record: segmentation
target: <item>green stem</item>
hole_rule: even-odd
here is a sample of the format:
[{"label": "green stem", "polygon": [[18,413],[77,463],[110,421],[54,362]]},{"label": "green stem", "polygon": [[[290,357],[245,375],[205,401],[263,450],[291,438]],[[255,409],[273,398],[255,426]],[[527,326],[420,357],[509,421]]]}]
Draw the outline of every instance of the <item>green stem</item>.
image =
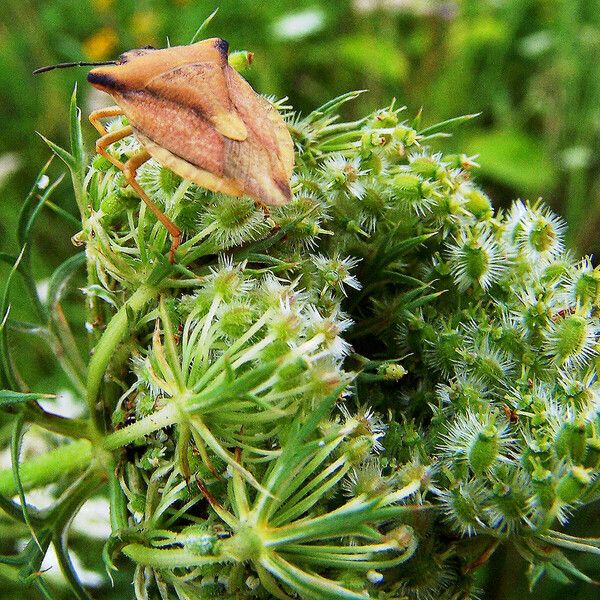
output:
[{"label": "green stem", "polygon": [[146,417],[128,426],[118,430],[108,435],[104,441],[104,447],[108,450],[114,450],[124,446],[144,436],[176,422],[180,417],[179,411],[174,402],[166,406],[157,412]]},{"label": "green stem", "polygon": [[378,504],[376,500],[370,500],[363,496],[357,496],[339,508],[328,513],[312,518],[303,519],[297,522],[293,522],[270,533],[266,546],[276,546],[300,540],[309,540],[312,536],[324,539],[338,535],[346,535],[359,525],[373,520],[372,515],[374,506]]},{"label": "green stem", "polygon": [[158,294],[158,289],[147,285],[141,285],[112,318],[95,348],[88,369],[87,397],[88,407],[98,430],[102,430],[99,413],[96,408],[101,384],[109,364],[117,347],[122,341],[128,330],[128,312],[138,312],[144,305]]},{"label": "green stem", "polygon": [[101,470],[94,468],[90,468],[75,481],[64,494],[61,501],[57,504],[53,506],[48,517],[48,521],[52,523],[56,531],[64,531],[65,527],[70,521],[84,503],[91,497],[105,484],[106,480],[105,474]]},{"label": "green stem", "polygon": [[68,437],[76,439],[89,439],[91,436],[88,419],[68,418],[64,417],[44,411],[37,405],[27,405],[25,409],[26,413],[26,421],[33,423],[46,430]]},{"label": "green stem", "polygon": [[108,464],[108,482],[110,505],[110,517],[111,529],[113,533],[126,528],[128,523],[127,501],[119,482],[117,474],[117,463],[113,457]]},{"label": "green stem", "polygon": [[[44,454],[36,457],[19,465],[19,470],[24,490],[28,490],[40,487],[56,481],[66,474],[83,469],[89,465],[92,460],[92,443],[87,440],[80,440],[64,445]],[[12,468],[0,470],[0,494],[10,497],[17,493]]]},{"label": "green stem", "polygon": [[123,547],[123,553],[138,564],[152,567],[158,569],[164,569],[185,568],[231,561],[224,557],[220,556],[205,556],[194,553],[184,549],[154,549],[138,544],[131,544]]},{"label": "green stem", "polygon": [[86,367],[68,321],[63,311],[61,304],[57,302],[54,307],[50,322],[50,327],[52,328],[66,355],[72,364],[74,369],[78,376],[79,381],[84,381],[86,374]]}]

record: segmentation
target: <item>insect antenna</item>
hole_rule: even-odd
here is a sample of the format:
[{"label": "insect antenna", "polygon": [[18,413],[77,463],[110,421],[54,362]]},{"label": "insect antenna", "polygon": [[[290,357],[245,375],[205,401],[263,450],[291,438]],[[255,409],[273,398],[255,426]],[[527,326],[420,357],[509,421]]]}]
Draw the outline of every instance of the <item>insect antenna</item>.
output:
[{"label": "insect antenna", "polygon": [[90,62],[85,62],[81,61],[77,62],[73,62],[59,63],[54,65],[46,66],[37,69],[33,71],[34,75],[50,71],[56,69],[60,69],[73,67],[92,66],[117,65],[119,61],[113,60],[112,61]]}]

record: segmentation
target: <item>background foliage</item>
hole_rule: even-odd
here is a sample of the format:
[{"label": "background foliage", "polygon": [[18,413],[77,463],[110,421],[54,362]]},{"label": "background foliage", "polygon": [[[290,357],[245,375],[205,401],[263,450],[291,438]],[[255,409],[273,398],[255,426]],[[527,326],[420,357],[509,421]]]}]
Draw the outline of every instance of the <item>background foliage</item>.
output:
[{"label": "background foliage", "polygon": [[[479,154],[479,180],[500,207],[517,197],[534,199],[540,195],[568,220],[570,244],[580,253],[597,252],[600,244],[596,233],[600,214],[600,179],[598,175],[600,124],[600,2],[596,0],[464,0],[460,1],[412,0],[339,0],[335,2],[294,0],[271,2],[222,0],[219,13],[207,33],[229,39],[232,48],[254,51],[256,65],[246,75],[258,91],[279,97],[288,95],[293,106],[305,112],[348,89],[366,88],[370,91],[344,107],[346,118],[365,114],[395,97],[413,114],[423,107],[423,123],[431,123],[460,114],[482,112],[480,117],[461,127],[445,147]],[[36,130],[64,145],[67,135],[67,96],[74,80],[80,80],[85,112],[103,102],[84,82],[85,70],[57,72],[35,79],[30,73],[36,66],[69,60],[113,58],[124,50],[149,44],[158,46],[188,42],[196,28],[214,7],[212,2],[181,0],[4,0],[0,26],[0,178],[3,251],[16,249],[16,214],[35,175],[48,156],[47,146],[32,134]],[[50,211],[43,215],[32,258],[41,279],[73,252],[68,239],[74,233]],[[489,598],[508,598],[524,594],[525,583],[511,553],[497,555],[487,571]],[[49,362],[32,365],[33,377],[42,389],[59,386]],[[54,202],[67,210],[74,210],[74,199],[65,182],[55,191]],[[550,599],[564,593],[564,588],[552,590],[549,583],[535,591],[538,598]],[[573,598],[593,598],[595,589],[572,587]],[[25,320],[30,310],[25,302],[13,301],[14,312]],[[79,552],[93,564],[99,545],[91,553]],[[586,524],[579,524],[587,535],[599,535]],[[118,588],[105,597],[122,597]],[[7,436],[7,428],[0,429],[0,442]],[[90,144],[94,135],[90,126],[86,131]],[[50,176],[60,167],[51,165]]]}]

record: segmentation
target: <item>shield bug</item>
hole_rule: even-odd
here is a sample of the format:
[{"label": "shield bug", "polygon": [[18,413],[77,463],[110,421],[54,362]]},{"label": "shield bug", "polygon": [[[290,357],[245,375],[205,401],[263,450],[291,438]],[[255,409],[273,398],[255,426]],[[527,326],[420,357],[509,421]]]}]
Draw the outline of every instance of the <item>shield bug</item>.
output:
[{"label": "shield bug", "polygon": [[[293,142],[284,121],[274,106],[254,91],[248,83],[228,62],[228,42],[219,38],[212,38],[188,45],[156,49],[149,47],[125,52],[118,60],[101,63],[88,73],[87,79],[94,87],[111,95],[117,106],[95,110],[88,118],[100,134],[95,149],[123,172],[126,182],[139,195],[169,232],[172,238],[170,257],[172,262],[181,237],[181,231],[149,197],[136,180],[136,170],[151,158],[183,177],[209,190],[235,196],[247,195],[263,206],[282,205],[291,199],[290,178],[294,163]],[[124,163],[108,151],[109,145],[132,134],[142,147]],[[129,123],[118,130],[108,132],[101,120],[124,115]],[[95,63],[64,63],[36,70],[42,72],[55,68],[91,65]]]}]

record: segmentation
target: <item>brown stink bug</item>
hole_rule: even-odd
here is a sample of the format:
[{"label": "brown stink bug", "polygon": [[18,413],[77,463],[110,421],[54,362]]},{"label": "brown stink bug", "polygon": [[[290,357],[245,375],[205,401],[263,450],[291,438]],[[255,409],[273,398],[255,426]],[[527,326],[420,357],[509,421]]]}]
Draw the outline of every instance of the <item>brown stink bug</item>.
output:
[{"label": "brown stink bug", "polygon": [[[101,135],[96,144],[96,150],[122,171],[127,182],[148,206],[172,236],[171,261],[180,242],[181,231],[148,196],[135,179],[137,169],[151,158],[183,177],[209,190],[235,196],[248,195],[262,205],[283,205],[291,199],[290,178],[294,163],[293,143],[285,123],[275,108],[265,99],[257,94],[246,81],[228,62],[228,42],[219,38],[212,38],[188,45],[162,49],[144,48],[124,52],[117,61],[102,63],[87,74],[88,81],[97,88],[111,95],[118,105],[94,111],[88,118]],[[141,149],[124,163],[108,151],[109,145],[130,135],[135,136],[141,145]],[[108,133],[101,120],[121,115],[127,118],[129,124],[118,130]],[[91,63],[67,63],[43,68],[36,72],[69,66],[86,65]]]}]

